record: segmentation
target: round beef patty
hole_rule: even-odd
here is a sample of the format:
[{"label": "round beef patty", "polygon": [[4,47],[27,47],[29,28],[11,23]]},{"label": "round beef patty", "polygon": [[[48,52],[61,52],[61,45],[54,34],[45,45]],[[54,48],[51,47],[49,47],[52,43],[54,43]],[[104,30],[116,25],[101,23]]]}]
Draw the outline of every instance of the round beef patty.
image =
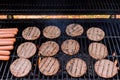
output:
[{"label": "round beef patty", "polygon": [[95,64],[94,67],[95,71],[97,74],[98,75],[101,77],[106,78],[111,78],[115,76],[118,72],[117,65],[116,67],[115,63],[109,60],[105,59],[100,59],[102,60],[98,60]]},{"label": "round beef patty", "polygon": [[102,40],[105,36],[105,32],[101,29],[100,28],[92,27],[93,28],[89,28],[87,31],[87,35],[88,39],[92,40],[93,41],[98,41]]},{"label": "round beef patty", "polygon": [[38,65],[39,69],[41,73],[47,76],[51,76],[56,74],[58,72],[60,65],[57,59],[52,57],[45,57],[47,58],[43,58]]},{"label": "round beef patty", "polygon": [[32,65],[30,61],[28,59],[20,58],[18,59],[16,59],[10,66],[10,72],[16,77],[22,77],[27,76],[31,69],[32,69]]},{"label": "round beef patty", "polygon": [[62,43],[61,48],[64,53],[69,55],[73,55],[78,53],[80,47],[79,43],[75,40],[71,39],[67,40],[66,40]]},{"label": "round beef patty", "polygon": [[35,40],[39,38],[41,33],[39,29],[40,28],[34,27],[28,27],[24,29],[22,33],[23,38],[27,40]]},{"label": "round beef patty", "polygon": [[70,76],[75,77],[80,77],[84,75],[87,71],[87,66],[85,62],[86,61],[81,60],[83,59],[78,58],[74,58],[72,59],[67,63],[66,68],[67,71]]},{"label": "round beef patty", "polygon": [[83,31],[84,31],[82,26],[78,24],[76,24],[72,23],[74,24],[69,24],[66,29],[66,31],[67,35],[75,37],[75,36],[79,36],[82,35]]},{"label": "round beef patty", "polygon": [[52,41],[48,41],[44,43],[43,42],[39,49],[39,51],[38,55],[40,55],[40,54],[44,56],[54,56],[56,53],[57,55],[57,53],[59,50],[59,46],[56,42]]},{"label": "round beef patty", "polygon": [[48,26],[46,27],[45,27],[43,31],[43,35],[47,38],[52,39],[59,37],[61,34],[61,33],[60,29],[56,26]]},{"label": "round beef patty", "polygon": [[17,55],[20,57],[25,58],[29,58],[33,56],[36,52],[37,49],[36,48],[35,44],[34,44],[30,42],[24,42],[26,43],[23,43],[18,47],[17,51]]},{"label": "round beef patty", "polygon": [[108,52],[107,48],[104,44],[95,42],[94,42],[90,44],[88,50],[91,57],[95,59],[101,59],[105,58],[108,54]]}]

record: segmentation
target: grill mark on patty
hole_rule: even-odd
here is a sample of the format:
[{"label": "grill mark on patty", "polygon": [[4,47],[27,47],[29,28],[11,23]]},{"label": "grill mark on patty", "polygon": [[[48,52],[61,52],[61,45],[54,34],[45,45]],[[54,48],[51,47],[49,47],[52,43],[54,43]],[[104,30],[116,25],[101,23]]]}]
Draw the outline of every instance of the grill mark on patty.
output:
[{"label": "grill mark on patty", "polygon": [[[68,32],[67,30],[68,34],[72,34],[77,32],[80,31],[80,33],[82,29],[83,30],[81,26],[82,25],[75,24],[71,24],[70,26],[69,24],[67,28]],[[81,27],[76,27],[79,26]]]},{"label": "grill mark on patty", "polygon": [[[104,60],[101,60],[95,63],[95,67],[98,67],[96,68],[95,68],[98,75],[105,78],[110,78],[114,76],[117,72],[116,73],[117,67],[115,68],[114,69],[115,65],[112,61],[106,60],[102,59]],[[101,69],[102,67],[102,72],[99,72],[101,71],[97,69],[97,68]],[[105,64],[102,64],[103,63]],[[100,64],[101,64],[101,65],[100,66]]]},{"label": "grill mark on patty", "polygon": [[78,59],[77,62],[75,71],[75,75],[76,75],[78,64]]},{"label": "grill mark on patty", "polygon": [[80,47],[78,42],[74,40],[70,39],[68,40],[67,40],[63,42],[61,48],[62,46],[62,51],[67,54],[72,55],[76,54],[79,50],[79,46]]},{"label": "grill mark on patty", "polygon": [[[51,72],[50,72],[51,68],[52,70],[56,61],[55,59],[54,61],[50,67],[48,71],[48,72],[52,73],[55,71]],[[55,69],[54,68],[54,70],[55,70]]]},{"label": "grill mark on patty", "polygon": [[81,60],[81,62],[80,65],[81,63],[80,70],[80,75],[82,71],[83,60],[82,62]]},{"label": "grill mark on patty", "polygon": [[99,43],[94,42],[90,44],[89,47],[89,52],[90,56],[91,56],[96,59],[101,59],[106,57],[108,53],[107,48],[104,44],[100,43]]},{"label": "grill mark on patty", "polygon": [[85,75],[86,67],[87,67],[85,62],[78,58],[74,58],[72,59],[67,63],[66,68],[67,72],[72,76],[75,77],[79,77],[83,75],[84,73]]},{"label": "grill mark on patty", "polygon": [[73,65],[71,66],[70,67],[70,72],[72,72],[73,66],[75,61],[73,59],[70,63],[70,65]]},{"label": "grill mark on patty", "polygon": [[[57,73],[58,70],[59,69],[59,62],[57,61],[57,59],[50,57],[44,59],[41,62],[43,63],[41,65],[39,65],[39,69],[44,75],[54,75],[55,73]],[[44,60],[47,59],[47,61],[44,61]],[[45,64],[44,63],[45,62]],[[47,63],[46,62],[47,62]],[[42,66],[42,67],[41,66]],[[41,68],[40,68],[41,67]]]},{"label": "grill mark on patty", "polygon": [[[74,26],[75,28],[77,24],[73,24],[69,26],[71,27],[68,29],[68,33],[71,34],[75,31],[74,28]],[[71,31],[70,32],[70,30],[71,30]]]},{"label": "grill mark on patty", "polygon": [[[44,64],[46,64],[47,60],[49,59],[47,58],[44,59],[46,60],[38,65],[42,65],[38,68],[41,69],[42,68]],[[45,63],[44,63],[44,62],[45,62]]]},{"label": "grill mark on patty", "polygon": [[[26,63],[25,60],[22,59],[22,60],[20,59],[19,61],[16,62],[16,64],[14,68],[12,68],[12,70],[17,71],[16,75],[18,75],[21,74],[19,72],[24,73],[24,71],[25,69],[21,72],[21,67],[23,69],[25,65],[27,66],[25,63]],[[19,64],[18,64],[19,63]],[[18,66],[19,65],[19,66]]]},{"label": "grill mark on patty", "polygon": [[60,34],[60,29],[56,26],[49,26],[44,29],[44,34],[43,32],[44,36],[45,36],[49,38],[55,38],[59,36]]},{"label": "grill mark on patty", "polygon": [[[39,54],[42,54],[44,56],[51,56],[55,54],[59,51],[59,47],[57,43],[56,42],[48,41],[50,42],[43,43],[40,48],[39,50]],[[44,49],[44,50],[43,51],[43,49]],[[51,51],[51,49],[52,49],[52,50]]]},{"label": "grill mark on patty", "polygon": [[[48,66],[52,59],[48,60],[45,62],[47,63],[49,64],[44,64],[41,68],[41,72],[44,72],[47,66]],[[47,62],[47,61],[48,61],[49,62]],[[43,67],[44,67],[44,68],[43,69]]]},{"label": "grill mark on patty", "polygon": [[26,58],[31,57],[34,53],[35,55],[36,49],[36,48],[34,44],[30,42],[24,42],[26,43],[22,43],[18,48],[18,49],[17,53],[19,57],[23,57]]},{"label": "grill mark on patty", "polygon": [[93,27],[89,29],[88,28],[87,35],[90,40],[98,41],[103,39],[104,38],[104,34],[105,34],[103,30],[99,28],[95,28]]}]

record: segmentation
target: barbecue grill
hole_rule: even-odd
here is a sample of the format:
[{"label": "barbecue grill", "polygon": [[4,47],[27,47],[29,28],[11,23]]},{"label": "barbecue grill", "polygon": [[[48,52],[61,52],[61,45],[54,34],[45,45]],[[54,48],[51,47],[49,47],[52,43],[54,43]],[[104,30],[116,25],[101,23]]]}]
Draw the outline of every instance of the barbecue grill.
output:
[{"label": "barbecue grill", "polygon": [[[11,51],[11,56],[10,60],[6,62],[4,61],[0,61],[0,79],[3,80],[25,79],[32,80],[40,79],[41,80],[70,80],[68,79],[74,80],[78,80],[76,79],[83,80],[105,80],[105,79],[100,77],[95,73],[94,68],[94,64],[96,60],[90,57],[88,53],[88,47],[91,42],[86,36],[86,30],[91,27],[95,26],[100,28],[104,30],[106,35],[104,39],[98,42],[105,44],[107,46],[109,54],[106,58],[112,61],[113,61],[117,60],[118,62],[117,66],[120,67],[120,20],[118,19],[16,19],[10,18],[14,15],[23,14],[46,14],[53,15],[63,14],[61,15],[68,14],[115,14],[119,14],[120,12],[120,1],[118,0],[63,0],[33,0],[35,1],[27,0],[22,1],[11,0],[13,1],[7,0],[0,0],[0,14],[7,14],[9,19],[5,20],[0,20],[0,28],[14,27],[18,27],[19,28],[19,32],[17,36],[16,37],[16,42],[14,46],[14,50]],[[60,50],[58,54],[53,57],[55,57],[59,60],[60,64],[60,69],[56,75],[54,76],[45,76],[41,74],[38,68],[38,60],[39,58],[36,51],[36,55],[29,59],[31,61],[32,65],[32,69],[28,76],[21,78],[17,78],[13,76],[10,72],[9,68],[11,63],[16,59],[18,58],[16,52],[19,45],[24,42],[27,42],[27,40],[23,39],[22,34],[21,36],[23,29],[24,29],[29,26],[36,26],[42,31],[44,27],[49,25],[53,25],[58,26],[61,30],[62,33],[60,37],[52,40],[56,41],[60,46],[64,40],[69,39],[74,39],[78,41],[81,47],[79,53],[75,55],[71,56],[69,56],[65,54]],[[86,61],[88,70],[87,69],[87,73],[83,76],[79,78],[74,78],[68,75],[68,74],[65,69],[66,63],[71,59],[75,57],[81,58]],[[84,31],[85,30],[83,35],[78,37],[70,37],[66,35],[65,30],[67,25],[72,23],[76,23],[80,24],[84,27]],[[43,35],[38,39],[34,41],[29,41],[35,43],[38,48],[41,44],[42,43],[47,41],[50,39],[46,39]],[[118,71],[118,74],[112,78],[108,79],[111,80],[120,80],[120,71]],[[115,51],[116,55],[114,57],[113,54]]]}]

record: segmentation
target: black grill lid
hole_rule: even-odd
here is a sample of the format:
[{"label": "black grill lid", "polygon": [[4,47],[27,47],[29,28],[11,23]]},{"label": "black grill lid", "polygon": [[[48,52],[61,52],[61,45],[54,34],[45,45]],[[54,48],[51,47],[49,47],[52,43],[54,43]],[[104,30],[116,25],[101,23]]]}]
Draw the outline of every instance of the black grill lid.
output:
[{"label": "black grill lid", "polygon": [[120,0],[0,0],[0,14],[116,14],[120,13]]}]

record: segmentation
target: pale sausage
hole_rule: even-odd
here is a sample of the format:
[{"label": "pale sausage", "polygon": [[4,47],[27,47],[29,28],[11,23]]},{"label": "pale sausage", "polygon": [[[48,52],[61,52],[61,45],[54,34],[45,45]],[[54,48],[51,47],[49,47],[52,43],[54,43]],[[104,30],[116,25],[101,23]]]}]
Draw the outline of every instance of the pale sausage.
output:
[{"label": "pale sausage", "polygon": [[18,33],[18,28],[1,28],[0,31],[17,31]]},{"label": "pale sausage", "polygon": [[6,38],[15,37],[15,34],[8,33],[10,34],[6,33],[4,34],[0,34],[0,38]]},{"label": "pale sausage", "polygon": [[2,60],[6,61],[10,59],[10,56],[1,56],[0,54],[0,60]]},{"label": "pale sausage", "polygon": [[17,31],[0,31],[0,34],[6,34],[4,33],[8,34],[11,33],[16,35],[17,33]]},{"label": "pale sausage", "polygon": [[8,38],[2,39],[1,37],[0,41],[11,41],[16,42],[16,38]]},{"label": "pale sausage", "polygon": [[11,50],[15,47],[12,46],[0,46],[0,50]]},{"label": "pale sausage", "polygon": [[6,56],[10,55],[10,51],[4,51],[0,50],[0,56],[3,55],[1,56]]},{"label": "pale sausage", "polygon": [[6,41],[0,40],[0,46],[3,45],[13,45],[15,43],[12,41]]}]

